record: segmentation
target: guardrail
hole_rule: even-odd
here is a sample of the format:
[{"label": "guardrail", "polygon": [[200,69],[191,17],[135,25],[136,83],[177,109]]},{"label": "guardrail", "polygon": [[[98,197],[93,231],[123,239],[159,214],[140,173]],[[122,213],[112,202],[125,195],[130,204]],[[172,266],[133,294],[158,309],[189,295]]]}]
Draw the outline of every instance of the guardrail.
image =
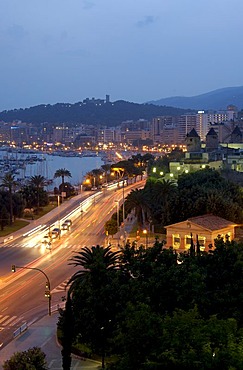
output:
[{"label": "guardrail", "polygon": [[[27,331],[28,327],[28,323],[26,322],[24,322],[21,326],[16,329],[13,334],[13,338],[15,338],[22,334],[23,332]],[[64,309],[65,307],[65,302],[61,302],[55,305],[51,306],[51,313],[58,312],[59,309]]]},{"label": "guardrail", "polygon": [[25,323],[23,323],[20,327],[15,330],[13,334],[13,338],[15,338],[24,332],[28,329],[28,325],[26,321]]}]

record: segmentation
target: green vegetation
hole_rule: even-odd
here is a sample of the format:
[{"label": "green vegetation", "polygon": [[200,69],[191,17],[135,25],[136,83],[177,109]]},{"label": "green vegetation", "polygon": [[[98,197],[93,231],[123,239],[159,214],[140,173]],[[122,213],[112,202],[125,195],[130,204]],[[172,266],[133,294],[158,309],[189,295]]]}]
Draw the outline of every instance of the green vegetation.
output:
[{"label": "green vegetation", "polygon": [[123,101],[120,100],[113,103],[105,104],[97,106],[94,104],[83,104],[80,102],[73,104],[60,103],[53,105],[40,105],[24,109],[16,109],[8,111],[4,111],[0,113],[0,119],[6,122],[10,122],[16,120],[21,120],[24,122],[30,122],[35,124],[39,124],[43,122],[47,122],[51,125],[54,123],[61,123],[66,122],[70,125],[76,125],[77,123],[88,124],[104,124],[104,122],[109,126],[117,125],[126,120],[138,120],[142,117],[149,120],[155,117],[165,115],[178,115],[188,113],[188,110],[177,108],[163,106],[158,106],[150,104],[140,104]]},{"label": "green vegetation", "polygon": [[155,232],[162,232],[165,225],[182,221],[190,217],[211,213],[237,223],[243,223],[243,194],[240,186],[234,184],[220,176],[217,171],[207,169],[194,172],[195,173],[181,175],[176,183],[172,181],[161,178],[149,177],[144,188],[140,190],[134,190],[127,196],[125,204],[126,215],[133,209],[138,219],[138,223],[142,226],[147,224],[154,225]]},{"label": "green vegetation", "polygon": [[46,355],[43,353],[41,349],[37,347],[34,347],[27,350],[28,351],[18,352],[14,353],[9,360],[5,361],[3,365],[3,369],[6,370],[16,370],[14,369],[23,370],[31,370],[29,369],[38,370],[46,370],[48,369],[47,364],[45,359]]},{"label": "green vegetation", "polygon": [[[126,245],[120,252],[113,254],[109,248],[105,249],[99,246],[84,249],[70,262],[80,267],[70,280],[70,296],[74,321],[74,328],[72,344],[89,350],[89,355],[99,355],[102,360],[102,367],[111,370],[154,370],[171,369],[175,370],[200,369],[243,369],[243,247],[242,243],[224,241],[219,237],[215,242],[215,249],[207,253],[192,244],[189,252],[179,255],[173,250],[164,248],[163,243],[156,240],[153,247],[145,249],[142,245],[137,248],[135,243]],[[165,225],[183,220],[189,217],[210,213],[226,218],[237,223],[242,223],[243,219],[242,211],[243,201],[241,188],[221,177],[218,172],[211,170],[202,170],[179,178],[177,183],[159,178],[149,178],[144,189],[133,191],[127,196],[125,206],[126,214],[133,210],[141,228],[149,222],[162,231]],[[59,331],[64,332],[63,319],[66,315],[64,310],[58,322]],[[115,226],[115,217],[110,224]]]},{"label": "green vegetation", "polygon": [[9,225],[4,228],[4,230],[1,230],[0,233],[0,237],[3,237],[13,233],[18,230],[24,227],[30,223],[27,221],[20,220],[16,220],[12,225]]},{"label": "green vegetation", "polygon": [[56,170],[56,171],[54,175],[54,178],[58,178],[61,177],[62,181],[62,187],[64,187],[64,181],[65,177],[72,177],[70,171],[64,168],[63,168]]},{"label": "green vegetation", "polygon": [[[217,238],[216,249],[207,253],[196,250],[178,256],[172,249],[165,249],[161,243],[155,242],[154,246],[147,249],[126,245],[120,254],[111,252],[109,248],[96,247],[86,248],[70,261],[81,269],[70,280],[71,286],[70,290],[74,323],[73,343],[80,343],[103,358],[103,368],[115,370],[176,369],[243,369],[243,277],[242,273],[243,261],[243,244],[238,244]],[[58,324],[59,329],[63,332],[65,311],[63,311]]]}]

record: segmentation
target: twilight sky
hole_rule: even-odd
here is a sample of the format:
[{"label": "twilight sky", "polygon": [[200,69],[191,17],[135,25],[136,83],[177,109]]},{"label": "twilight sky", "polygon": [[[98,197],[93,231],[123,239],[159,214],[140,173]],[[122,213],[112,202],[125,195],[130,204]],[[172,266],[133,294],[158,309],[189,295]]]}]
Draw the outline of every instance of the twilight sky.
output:
[{"label": "twilight sky", "polygon": [[44,103],[68,102],[72,103],[80,101],[87,97],[103,98],[109,93],[112,101],[121,99],[140,103],[150,100],[177,95],[192,96],[220,88],[243,85],[242,61],[243,53],[243,27],[242,22],[243,0],[37,0],[0,0],[1,21],[0,26],[0,110],[32,106]]}]

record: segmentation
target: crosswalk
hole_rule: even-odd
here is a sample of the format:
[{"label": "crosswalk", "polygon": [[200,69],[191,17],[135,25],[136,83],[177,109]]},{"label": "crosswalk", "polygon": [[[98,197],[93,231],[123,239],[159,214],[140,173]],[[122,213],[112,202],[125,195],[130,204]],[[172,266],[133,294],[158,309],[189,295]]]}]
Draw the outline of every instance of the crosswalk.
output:
[{"label": "crosswalk", "polygon": [[23,317],[15,316],[5,315],[1,315],[0,313],[0,331],[5,327],[10,326],[14,326],[20,321],[24,318]]},{"label": "crosswalk", "polygon": [[[23,244],[13,244],[15,245],[7,244],[0,244],[0,248],[42,248],[45,246],[41,244],[37,244],[33,246],[31,246]],[[64,244],[60,246],[63,247],[61,248],[68,249],[79,250],[81,248],[80,244],[70,244],[66,245]]]},{"label": "crosswalk", "polygon": [[55,293],[64,292],[67,290],[67,284],[69,280],[70,279],[66,279],[65,281],[60,284],[55,288],[52,291],[51,289],[51,294]]}]

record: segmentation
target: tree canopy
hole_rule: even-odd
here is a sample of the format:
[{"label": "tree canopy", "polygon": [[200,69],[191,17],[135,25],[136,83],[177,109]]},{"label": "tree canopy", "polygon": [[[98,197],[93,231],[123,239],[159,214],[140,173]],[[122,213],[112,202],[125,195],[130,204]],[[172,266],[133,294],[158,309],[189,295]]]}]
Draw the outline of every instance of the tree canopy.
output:
[{"label": "tree canopy", "polygon": [[[152,247],[146,249],[142,247],[137,248],[128,244],[122,250],[120,254],[109,255],[108,261],[115,261],[105,264],[105,248],[86,248],[76,262],[84,268],[79,275],[74,276],[75,284],[72,288],[72,302],[74,322],[74,343],[81,343],[89,348],[91,352],[106,356],[106,368],[114,370],[173,369],[242,369],[243,354],[242,350],[243,340],[243,244],[227,241],[217,238],[215,250],[193,254],[185,253],[179,256],[171,249],[164,248],[163,244],[156,241]],[[59,329],[63,321],[59,320]]]}]

